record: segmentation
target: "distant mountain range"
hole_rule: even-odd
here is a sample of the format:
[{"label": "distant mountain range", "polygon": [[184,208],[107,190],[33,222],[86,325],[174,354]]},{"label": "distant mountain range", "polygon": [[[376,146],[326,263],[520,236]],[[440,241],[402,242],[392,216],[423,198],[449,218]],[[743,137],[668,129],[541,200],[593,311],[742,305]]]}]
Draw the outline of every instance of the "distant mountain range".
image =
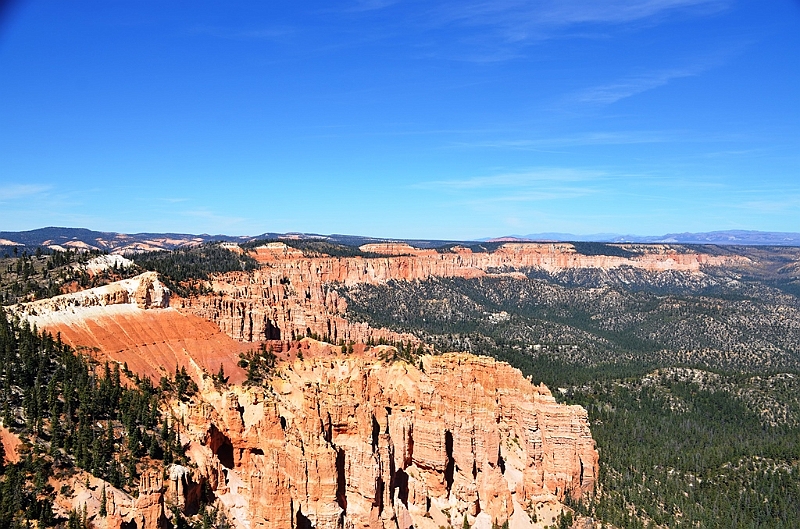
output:
[{"label": "distant mountain range", "polygon": [[[224,235],[165,233],[147,233],[127,234],[112,232],[103,232],[80,228],[49,227],[32,230],[15,232],[7,231],[0,232],[0,257],[16,248],[18,252],[25,250],[33,251],[38,247],[63,251],[67,249],[96,250],[119,254],[178,249],[214,241],[241,243],[256,240],[269,239],[320,239],[350,246],[358,246],[369,243],[397,240],[338,234],[327,235],[303,233],[282,233],[268,232],[251,236],[234,236]],[[422,248],[431,248],[461,241],[408,239],[402,241]]]},{"label": "distant mountain range", "polygon": [[671,233],[659,236],[645,236],[604,233],[585,235],[578,235],[566,233],[540,233],[521,236],[513,236],[520,239],[540,241],[542,240],[623,243],[671,243],[694,244],[746,245],[762,245],[793,246],[800,245],[800,233],[792,232],[768,232],[749,230],[727,230],[697,233]]},{"label": "distant mountain range", "polygon": [[[252,236],[237,236],[200,234],[152,233],[125,234],[113,232],[102,232],[79,228],[48,227],[34,230],[14,232],[8,231],[0,232],[0,246],[7,254],[16,247],[17,251],[36,248],[97,250],[115,253],[125,253],[166,250],[193,246],[207,242],[220,241],[240,243],[261,239],[295,238],[304,239],[324,239],[331,242],[353,246],[374,242],[397,240],[338,234],[326,235],[302,233],[279,233],[269,232]],[[542,241],[628,243],[654,243],[800,246],[800,233],[731,230],[700,233],[674,233],[661,236],[643,236],[602,233],[587,235],[578,235],[566,233],[541,233],[484,239],[478,242]],[[415,247],[432,248],[455,243],[473,244],[477,241],[403,239]]]}]

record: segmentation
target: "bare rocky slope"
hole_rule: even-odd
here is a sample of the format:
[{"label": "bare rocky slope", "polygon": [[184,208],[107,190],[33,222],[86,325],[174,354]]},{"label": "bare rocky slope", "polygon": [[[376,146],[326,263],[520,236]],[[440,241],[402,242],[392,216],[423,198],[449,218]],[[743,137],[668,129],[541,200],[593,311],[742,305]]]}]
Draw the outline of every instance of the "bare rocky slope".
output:
[{"label": "bare rocky slope", "polygon": [[97,361],[109,360],[128,367],[132,371],[157,381],[163,376],[172,374],[176,367],[186,369],[198,379],[205,373],[216,373],[221,364],[233,383],[244,380],[243,370],[237,366],[238,354],[248,348],[219,331],[215,325],[196,316],[170,307],[170,292],[159,280],[154,272],[146,272],[141,275],[104,286],[10,307],[11,312],[41,329],[46,330],[81,352],[89,352]]}]

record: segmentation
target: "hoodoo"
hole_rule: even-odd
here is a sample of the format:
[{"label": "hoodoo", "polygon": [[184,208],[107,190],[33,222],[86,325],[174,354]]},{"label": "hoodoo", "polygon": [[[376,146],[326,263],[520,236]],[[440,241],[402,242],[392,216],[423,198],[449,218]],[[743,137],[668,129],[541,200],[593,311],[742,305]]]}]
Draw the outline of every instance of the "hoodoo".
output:
[{"label": "hoodoo", "polygon": [[464,354],[422,357],[419,367],[404,361],[384,361],[374,358],[337,355],[284,364],[267,388],[251,389],[235,388],[224,394],[204,394],[204,402],[184,405],[178,409],[186,424],[183,434],[202,478],[214,484],[224,505],[247,507],[231,510],[240,526],[271,528],[298,527],[339,528],[343,527],[420,528],[459,525],[465,515],[479,527],[490,527],[493,522],[527,517],[525,509],[591,493],[598,470],[598,457],[582,407],[558,405],[545,387],[531,385],[516,369],[491,359]]}]

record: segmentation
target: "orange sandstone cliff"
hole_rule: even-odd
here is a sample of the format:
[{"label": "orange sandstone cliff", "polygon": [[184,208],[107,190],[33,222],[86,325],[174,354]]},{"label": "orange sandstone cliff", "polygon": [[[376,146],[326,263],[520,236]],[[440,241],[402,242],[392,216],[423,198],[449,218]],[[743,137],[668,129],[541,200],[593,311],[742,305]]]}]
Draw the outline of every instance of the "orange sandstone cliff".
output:
[{"label": "orange sandstone cliff", "polygon": [[[291,347],[303,346],[306,359],[283,360],[265,387],[251,388],[233,384],[220,392],[201,374],[215,372],[221,361],[228,372],[243,376],[235,362],[242,347],[211,324],[179,308],[167,307],[169,293],[152,273],[131,280],[15,307],[16,314],[47,330],[56,331],[82,351],[122,363],[143,374],[171,373],[176,364],[192,368],[202,390],[188,403],[174,402],[165,411],[173,417],[191,464],[143,474],[136,498],[79,472],[69,484],[74,494],[55,498],[63,513],[86,505],[95,527],[153,529],[168,526],[174,509],[195,513],[203,485],[210,489],[236,528],[431,528],[468,521],[479,529],[510,519],[516,528],[533,527],[529,511],[559,513],[565,496],[577,497],[592,492],[598,469],[598,457],[583,408],[557,404],[546,388],[532,385],[517,369],[491,359],[463,354],[424,356],[415,364],[392,360],[391,347],[357,348],[355,354],[341,355],[341,348],[307,339]],[[108,517],[99,517],[100,493],[106,489]]]},{"label": "orange sandstone cliff", "polygon": [[155,272],[147,272],[133,278],[78,292],[9,307],[12,313],[49,332],[82,353],[90,353],[95,359],[116,362],[143,376],[147,376],[157,382],[162,375],[172,376],[176,366],[185,368],[189,374],[199,380],[204,373],[217,373],[221,364],[233,383],[244,381],[244,371],[237,366],[238,354],[249,348],[223,334],[215,324],[193,314],[170,308],[170,292],[159,280]]},{"label": "orange sandstone cliff", "polygon": [[388,256],[375,258],[349,257],[304,257],[300,251],[279,242],[256,248],[252,254],[262,265],[254,272],[235,272],[214,277],[210,285],[215,293],[183,302],[184,310],[216,323],[222,331],[238,341],[284,340],[312,333],[332,339],[359,342],[382,337],[392,341],[414,338],[345,319],[346,303],[330,285],[337,284],[348,286],[364,283],[376,284],[394,280],[414,281],[437,277],[458,277],[471,278],[496,275],[524,278],[522,271],[530,269],[553,271],[574,268],[603,268],[633,267],[653,272],[674,271],[699,274],[704,266],[717,266],[739,258],[678,251],[667,245],[628,246],[631,257],[582,255],[569,243],[511,243],[503,245],[493,252],[473,253],[467,247],[441,253],[432,250],[420,250],[401,243],[363,245],[362,250]]},{"label": "orange sandstone cliff", "polygon": [[[257,388],[234,386],[219,390],[207,387],[187,403],[174,401],[169,409],[190,461],[190,466],[171,465],[163,471],[144,471],[135,497],[81,471],[66,484],[75,492],[69,497],[58,495],[56,501],[63,513],[86,506],[93,527],[153,529],[167,527],[176,508],[188,515],[197,511],[203,486],[211,491],[234,528],[354,528],[429,529],[461,525],[465,516],[472,528],[487,529],[508,519],[516,529],[543,527],[553,522],[567,496],[578,497],[592,493],[598,471],[598,456],[583,407],[558,405],[545,387],[534,385],[505,363],[466,354],[423,356],[419,365],[359,355],[333,354],[283,363],[269,385]],[[99,516],[102,489],[106,495],[107,517]],[[305,341],[312,348],[322,344]],[[531,522],[535,511],[539,521]]]},{"label": "orange sandstone cliff", "polygon": [[190,455],[239,526],[269,528],[306,527],[331,528],[433,528],[461,523],[464,516],[481,527],[516,517],[532,528],[526,507],[591,493],[598,470],[598,457],[583,408],[557,404],[546,388],[535,386],[507,364],[465,354],[422,357],[421,367],[401,361],[387,362],[373,358],[337,355],[284,364],[267,389],[232,388],[224,393],[207,392],[202,402],[178,406]]}]

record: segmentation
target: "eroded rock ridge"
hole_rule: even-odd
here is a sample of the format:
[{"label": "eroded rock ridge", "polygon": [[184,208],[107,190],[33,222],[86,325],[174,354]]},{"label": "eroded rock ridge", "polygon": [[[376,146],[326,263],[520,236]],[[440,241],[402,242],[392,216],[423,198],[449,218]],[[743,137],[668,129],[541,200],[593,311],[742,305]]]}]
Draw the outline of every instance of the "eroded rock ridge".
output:
[{"label": "eroded rock ridge", "polygon": [[187,427],[181,434],[190,442],[189,453],[240,526],[271,528],[306,527],[329,528],[422,528],[461,523],[465,514],[471,522],[486,526],[525,514],[527,506],[591,493],[598,470],[598,456],[589,431],[586,413],[581,407],[558,405],[545,387],[534,386],[514,368],[488,358],[461,354],[422,357],[420,365],[341,356],[296,362],[281,369],[269,390],[238,388],[181,408]]},{"label": "eroded rock ridge", "polygon": [[200,297],[184,303],[185,309],[217,324],[224,333],[239,341],[284,340],[312,333],[332,339],[359,342],[383,338],[392,341],[414,337],[374,328],[345,318],[346,303],[331,285],[351,286],[364,283],[377,284],[393,280],[404,281],[424,280],[433,277],[454,277],[473,278],[491,275],[502,275],[525,279],[523,271],[534,269],[550,271],[577,269],[609,269],[626,267],[658,272],[669,271],[700,275],[703,267],[721,265],[740,258],[735,256],[717,256],[694,252],[680,252],[667,245],[629,245],[629,257],[579,254],[573,245],[565,243],[511,243],[503,245],[493,252],[473,253],[469,248],[457,247],[445,252],[417,249],[402,243],[364,245],[362,249],[373,254],[391,254],[380,258],[344,257],[304,257],[301,251],[281,243],[271,243],[255,249],[252,255],[262,263],[261,268],[252,272],[235,272],[216,277],[211,283],[214,295]]}]

